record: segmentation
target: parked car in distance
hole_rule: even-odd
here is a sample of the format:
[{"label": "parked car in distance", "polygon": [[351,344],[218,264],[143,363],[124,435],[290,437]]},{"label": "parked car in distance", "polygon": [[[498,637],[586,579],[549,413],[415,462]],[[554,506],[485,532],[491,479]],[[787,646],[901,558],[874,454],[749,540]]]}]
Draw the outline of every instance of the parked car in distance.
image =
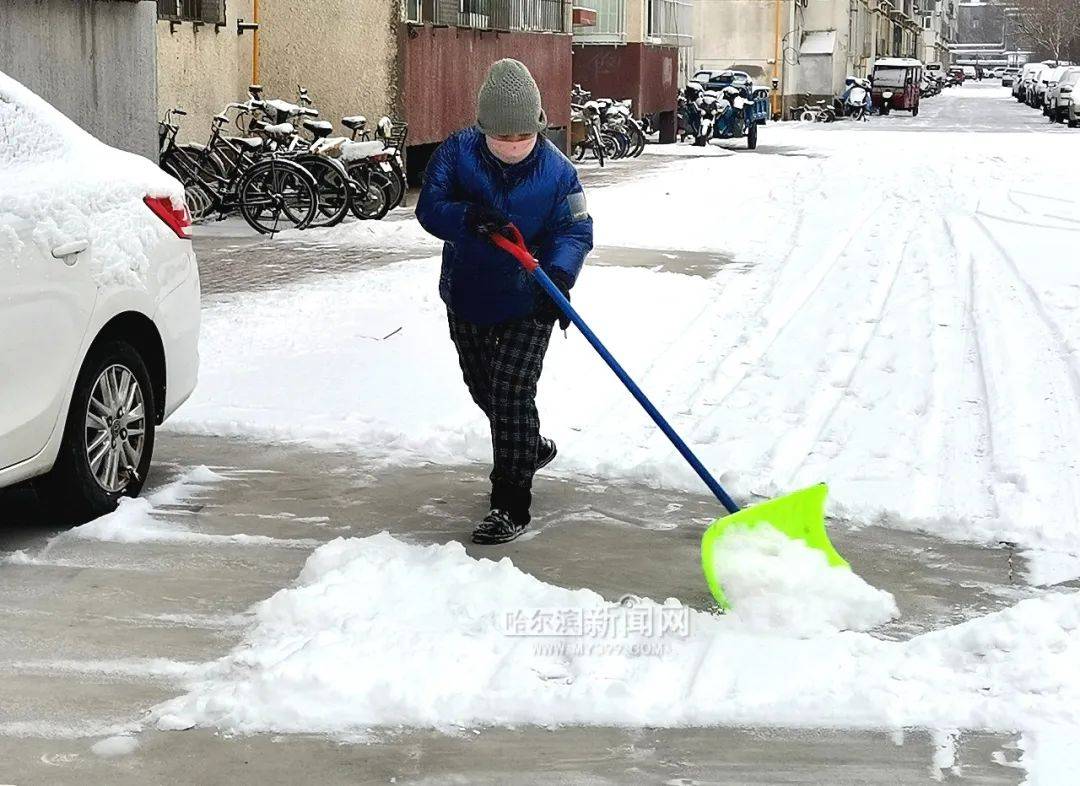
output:
[{"label": "parked car in distance", "polygon": [[1020,102],[1028,102],[1033,83],[1037,78],[1039,73],[1047,66],[1042,63],[1027,63],[1022,69],[1016,82],[1013,87],[1013,95]]},{"label": "parked car in distance", "polygon": [[965,80],[970,79],[978,79],[978,73],[975,67],[971,65],[962,66],[963,75]]},{"label": "parked car in distance", "polygon": [[963,84],[965,78],[965,74],[963,68],[959,66],[954,66],[949,68],[948,72],[956,84]]},{"label": "parked car in distance", "polygon": [[700,70],[696,72],[692,80],[701,84],[708,90],[719,91],[728,86],[753,90],[754,86],[752,78],[747,72],[727,69],[723,70]]},{"label": "parked car in distance", "polygon": [[1044,115],[1050,117],[1052,114],[1052,104],[1055,100],[1057,86],[1060,79],[1068,70],[1070,66],[1058,66],[1046,69],[1041,76],[1040,82],[1043,86],[1042,95],[1040,106]]},{"label": "parked car in distance", "polygon": [[113,510],[121,497],[138,495],[147,477],[155,441],[155,428],[191,394],[197,378],[200,285],[182,186],[150,161],[100,143],[27,88],[0,72],[0,140],[4,140],[3,171],[0,177],[0,479],[0,489],[33,478],[41,500],[77,521]]},{"label": "parked car in distance", "polygon": [[1080,107],[1075,103],[1074,92],[1080,96],[1080,67],[1074,66],[1065,69],[1051,92],[1051,103],[1049,109],[1049,115],[1052,121],[1065,122],[1074,129],[1080,122]]},{"label": "parked car in distance", "polygon": [[1016,67],[1006,67],[1001,76],[1002,86],[1006,86],[1011,87],[1020,69]]}]

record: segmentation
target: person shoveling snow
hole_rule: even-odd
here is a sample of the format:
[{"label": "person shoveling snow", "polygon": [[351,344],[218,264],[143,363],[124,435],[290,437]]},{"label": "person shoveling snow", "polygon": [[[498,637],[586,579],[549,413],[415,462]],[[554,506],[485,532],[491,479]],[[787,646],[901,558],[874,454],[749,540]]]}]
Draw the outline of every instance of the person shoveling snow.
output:
[{"label": "person shoveling snow", "polygon": [[478,97],[477,126],[452,135],[431,157],[416,210],[417,219],[428,232],[445,241],[439,292],[446,305],[451,335],[469,393],[490,422],[494,461],[489,515],[474,529],[473,542],[489,544],[509,542],[523,533],[530,521],[532,475],[556,456],[556,443],[540,436],[535,393],[555,320],[569,324],[546,295],[504,254],[488,242],[490,233],[512,222],[521,227],[550,277],[567,297],[592,247],[592,221],[586,210],[584,192],[572,163],[549,141],[537,135],[547,127],[539,90],[527,68],[517,60],[505,59],[492,64]]}]

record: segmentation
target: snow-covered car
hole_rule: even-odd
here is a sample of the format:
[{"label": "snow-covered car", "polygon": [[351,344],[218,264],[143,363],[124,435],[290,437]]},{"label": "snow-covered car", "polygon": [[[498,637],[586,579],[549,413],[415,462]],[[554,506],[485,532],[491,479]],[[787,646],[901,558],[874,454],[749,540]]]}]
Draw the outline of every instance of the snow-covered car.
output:
[{"label": "snow-covered car", "polygon": [[1050,91],[1056,83],[1058,78],[1065,70],[1065,66],[1051,66],[1043,69],[1039,74],[1038,78],[1033,82],[1031,104],[1034,108],[1038,108],[1042,110],[1044,114],[1047,114],[1047,109],[1046,102]]},{"label": "snow-covered car", "polygon": [[1077,68],[1070,66],[1061,66],[1054,69],[1047,81],[1047,87],[1042,104],[1043,114],[1054,120],[1058,120],[1058,112],[1057,108],[1060,94],[1060,88],[1066,84],[1070,73]]},{"label": "snow-covered car", "polygon": [[1012,87],[1020,69],[1015,67],[1006,67],[1001,76],[1002,86]]},{"label": "snow-covered car", "polygon": [[1023,102],[1027,102],[1032,84],[1042,70],[1046,68],[1046,65],[1042,63],[1028,63],[1023,66],[1020,72],[1019,76],[1013,86],[1012,93],[1017,100]]},{"label": "snow-covered car", "polygon": [[978,74],[974,66],[970,65],[966,65],[962,67],[965,81],[971,79],[973,80],[978,78]]},{"label": "snow-covered car", "polygon": [[1068,67],[1063,73],[1052,91],[1052,98],[1049,110],[1050,116],[1053,120],[1066,123],[1073,128],[1080,126],[1080,106],[1077,102],[1080,97],[1080,67]]},{"label": "snow-covered car", "polygon": [[0,489],[33,478],[43,501],[81,520],[113,509],[121,496],[140,492],[151,462],[156,427],[192,393],[197,378],[200,285],[182,186],[150,161],[100,143],[27,88],[0,72]]}]

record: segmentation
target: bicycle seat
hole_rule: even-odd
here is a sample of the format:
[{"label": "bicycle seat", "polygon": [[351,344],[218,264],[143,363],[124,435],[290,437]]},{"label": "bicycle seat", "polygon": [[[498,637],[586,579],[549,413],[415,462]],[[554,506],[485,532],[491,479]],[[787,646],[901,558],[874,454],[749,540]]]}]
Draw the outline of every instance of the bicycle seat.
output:
[{"label": "bicycle seat", "polygon": [[260,149],[264,146],[264,141],[262,138],[252,137],[238,137],[231,140],[246,147],[250,150],[255,151]]},{"label": "bicycle seat", "polygon": [[291,136],[295,131],[294,127],[291,123],[286,122],[277,124],[267,125],[262,129],[265,134],[277,137]]},{"label": "bicycle seat", "polygon": [[322,120],[304,120],[303,127],[309,131],[318,139],[326,138],[333,132],[333,128],[330,122]]},{"label": "bicycle seat", "polygon": [[358,131],[363,129],[366,125],[366,117],[357,115],[359,116],[351,116],[342,118],[342,125],[352,130]]}]

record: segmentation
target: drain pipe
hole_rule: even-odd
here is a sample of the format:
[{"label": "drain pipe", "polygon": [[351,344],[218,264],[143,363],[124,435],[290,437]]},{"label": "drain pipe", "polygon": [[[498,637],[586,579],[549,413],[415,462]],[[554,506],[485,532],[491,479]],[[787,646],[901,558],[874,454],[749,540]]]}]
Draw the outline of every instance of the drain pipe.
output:
[{"label": "drain pipe", "polygon": [[259,11],[260,0],[253,0],[253,21],[255,25],[253,32],[252,61],[252,84],[260,84],[260,70],[259,66],[260,48],[260,33],[259,29],[260,17],[260,9]]},{"label": "drain pipe", "polygon": [[783,108],[781,91],[782,87],[781,42],[781,17],[783,0],[774,0],[775,11],[774,34],[774,67],[773,82],[775,86],[772,94],[773,100],[772,113],[774,117],[782,117]]}]

